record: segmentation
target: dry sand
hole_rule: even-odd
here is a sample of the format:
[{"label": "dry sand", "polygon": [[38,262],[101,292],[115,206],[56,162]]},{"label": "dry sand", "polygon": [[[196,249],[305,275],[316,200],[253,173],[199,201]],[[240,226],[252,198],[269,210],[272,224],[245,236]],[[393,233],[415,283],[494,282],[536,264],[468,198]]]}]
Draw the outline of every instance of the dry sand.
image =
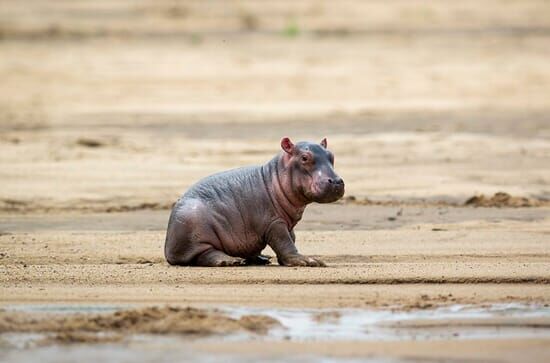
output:
[{"label": "dry sand", "polygon": [[[315,206],[304,222],[304,230],[297,231],[298,247],[303,253],[318,256],[330,265],[324,269],[287,268],[276,266],[217,269],[168,266],[162,255],[164,232],[168,211],[91,215],[89,225],[82,221],[74,224],[33,226],[34,221],[49,222],[50,216],[35,215],[10,218],[13,231],[0,236],[2,256],[0,281],[5,292],[4,300],[12,302],[55,301],[58,295],[65,301],[86,302],[97,301],[205,303],[317,307],[355,307],[397,305],[412,306],[432,306],[436,304],[518,301],[548,303],[550,299],[550,257],[548,248],[550,224],[547,208],[498,209],[499,215],[486,209],[439,207],[400,208],[401,216],[395,217],[398,208],[389,207],[379,215],[369,216],[369,211],[384,207],[336,206]],[[354,225],[335,224],[332,230],[316,227],[347,211]],[[430,210],[444,213],[447,223],[434,223],[437,219]],[[149,231],[130,226],[147,220]],[[107,231],[101,229],[101,216],[108,221]],[[237,287],[240,294],[230,294]],[[467,215],[468,221],[460,213],[464,211]],[[268,247],[265,253],[274,255]]]},{"label": "dry sand", "polygon": [[[429,308],[441,305],[510,302],[550,304],[550,53],[550,7],[546,1],[490,1],[450,2],[346,2],[341,5],[308,1],[282,5],[278,2],[239,1],[211,7],[192,1],[180,5],[169,2],[35,2],[31,7],[15,1],[3,3],[0,18],[0,303],[101,303],[170,304],[199,306],[235,305],[293,307]],[[234,167],[265,162],[277,152],[281,136],[317,141],[326,136],[336,156],[336,168],[346,182],[348,200],[329,206],[311,206],[297,230],[299,250],[326,260],[327,269],[285,268],[277,266],[214,269],[169,267],[161,256],[169,207],[190,184],[211,173]],[[473,341],[403,342],[370,343],[336,342],[220,343],[197,343],[195,349],[243,354],[250,352],[306,352],[344,357],[382,356],[421,359],[548,361],[548,339],[489,340]]]}]

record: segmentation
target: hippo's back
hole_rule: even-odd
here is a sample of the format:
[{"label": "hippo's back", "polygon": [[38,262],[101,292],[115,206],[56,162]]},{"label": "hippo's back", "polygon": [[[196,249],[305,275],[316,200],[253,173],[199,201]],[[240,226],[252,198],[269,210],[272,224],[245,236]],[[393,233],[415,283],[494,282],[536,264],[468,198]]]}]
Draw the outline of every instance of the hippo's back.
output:
[{"label": "hippo's back", "polygon": [[264,190],[258,190],[258,186],[263,187],[263,178],[261,172],[261,167],[257,166],[248,166],[217,173],[206,177],[200,180],[189,188],[182,198],[197,198],[206,202],[217,204],[221,202],[225,202],[230,201],[235,198],[241,199],[247,195],[251,197],[253,195]]}]

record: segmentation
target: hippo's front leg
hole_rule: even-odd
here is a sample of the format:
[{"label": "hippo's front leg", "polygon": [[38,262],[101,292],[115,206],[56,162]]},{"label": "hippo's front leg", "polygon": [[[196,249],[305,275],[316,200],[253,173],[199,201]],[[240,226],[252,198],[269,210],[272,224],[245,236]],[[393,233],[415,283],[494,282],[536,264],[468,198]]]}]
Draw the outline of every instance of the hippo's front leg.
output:
[{"label": "hippo's front leg", "polygon": [[277,255],[278,264],[286,266],[299,266],[322,267],[326,267],[325,263],[317,259],[299,254],[296,248],[292,234],[288,229],[285,223],[281,221],[277,221],[271,225],[267,233],[267,243]]}]

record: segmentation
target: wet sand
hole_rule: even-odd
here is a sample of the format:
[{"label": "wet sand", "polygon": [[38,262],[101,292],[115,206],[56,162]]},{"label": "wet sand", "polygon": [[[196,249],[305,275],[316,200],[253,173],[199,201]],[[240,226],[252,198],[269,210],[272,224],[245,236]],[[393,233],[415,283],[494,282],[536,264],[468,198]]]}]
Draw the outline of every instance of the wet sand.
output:
[{"label": "wet sand", "polygon": [[547,345],[548,339],[540,339],[524,340],[520,339],[510,340],[501,340],[479,339],[481,340],[468,341],[446,340],[434,342],[332,342],[318,342],[295,343],[281,342],[268,344],[262,343],[232,344],[221,344],[215,347],[210,346],[198,345],[197,348],[209,353],[213,352],[229,354],[238,354],[244,357],[258,355],[267,359],[274,357],[281,357],[280,352],[286,352],[286,356],[316,357],[317,354],[339,359],[370,359],[374,362],[395,361],[409,362],[452,361],[468,361],[479,362],[496,360],[500,362],[535,361],[543,362],[549,357]]},{"label": "wet sand", "polygon": [[[27,304],[13,305],[0,312],[0,346],[13,347],[8,350],[0,350],[0,357],[12,362],[26,361],[30,357],[48,362],[56,359],[61,351],[65,358],[80,356],[80,361],[86,363],[99,359],[123,361],[168,361],[183,351],[188,352],[177,361],[207,361],[220,358],[226,361],[317,361],[321,359],[332,362],[362,361],[385,362],[444,360],[466,360],[483,361],[487,359],[506,362],[517,361],[521,355],[523,361],[544,361],[548,356],[547,345],[550,338],[550,322],[548,318],[548,307],[514,303],[484,306],[476,308],[454,305],[446,308],[402,311],[351,309],[309,309],[225,307],[216,310],[172,307],[133,308],[108,305],[32,305]],[[480,345],[486,348],[477,352]]]},{"label": "wet sand", "polygon": [[[180,4],[158,2],[105,4],[36,2],[32,7],[9,1],[0,12],[0,242],[0,306],[30,304],[126,304],[144,307],[160,304],[197,307],[244,306],[291,308],[354,308],[401,311],[427,310],[458,304],[526,303],[541,306],[550,303],[550,66],[550,20],[546,1],[490,1],[481,6],[475,1],[448,2],[348,2],[339,6],[307,1],[283,8],[276,2],[228,2],[214,9],[195,2]],[[229,168],[266,162],[277,152],[281,136],[312,140],[326,138],[336,157],[336,169],[346,182],[346,200],[336,204],[310,206],[297,230],[299,251],[325,259],[328,269],[286,268],[277,266],[212,269],[167,266],[161,252],[171,204],[198,178]],[[188,350],[239,358],[286,360],[299,353],[314,357],[438,360],[548,361],[548,339],[518,336],[514,338],[384,342],[326,341],[229,342],[222,340],[192,342]],[[69,356],[81,354],[78,347],[57,347]],[[98,342],[97,355],[113,353]]]}]

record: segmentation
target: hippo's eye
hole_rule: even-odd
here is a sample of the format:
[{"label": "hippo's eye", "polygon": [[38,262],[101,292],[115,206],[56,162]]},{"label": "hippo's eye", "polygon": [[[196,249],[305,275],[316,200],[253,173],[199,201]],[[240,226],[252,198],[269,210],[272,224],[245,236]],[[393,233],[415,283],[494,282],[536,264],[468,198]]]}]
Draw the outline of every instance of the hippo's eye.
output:
[{"label": "hippo's eye", "polygon": [[309,161],[309,157],[306,155],[302,155],[301,158],[302,162],[304,162],[304,163]]}]

